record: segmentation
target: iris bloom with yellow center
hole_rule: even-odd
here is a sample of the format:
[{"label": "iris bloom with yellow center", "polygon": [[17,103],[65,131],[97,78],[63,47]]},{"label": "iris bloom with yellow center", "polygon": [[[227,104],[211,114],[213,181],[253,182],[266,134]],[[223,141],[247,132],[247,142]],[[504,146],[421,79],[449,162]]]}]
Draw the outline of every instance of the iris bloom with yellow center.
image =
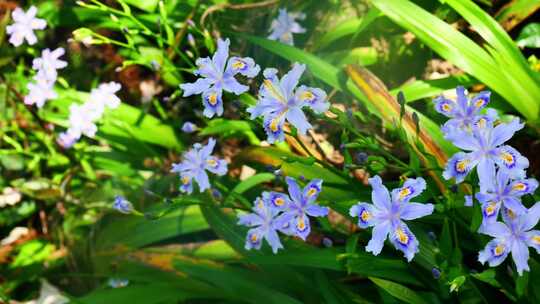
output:
[{"label": "iris bloom with yellow center", "polygon": [[436,111],[450,118],[443,126],[442,129],[444,133],[450,133],[454,130],[470,130],[477,119],[481,117],[492,122],[496,117],[496,112],[492,111],[488,111],[485,116],[480,113],[490,101],[490,91],[483,91],[471,98],[466,97],[465,87],[459,86],[456,89],[457,100],[448,99],[442,96],[437,97],[433,101]]},{"label": "iris bloom with yellow center", "polygon": [[527,210],[521,202],[521,196],[528,194],[532,194],[538,186],[538,182],[534,179],[522,179],[512,180],[510,175],[504,170],[498,170],[497,173],[493,172],[490,173],[490,178],[488,178],[481,183],[480,192],[476,194],[476,198],[482,205],[483,222],[481,230],[486,226],[496,221],[501,205],[518,215],[522,215]]},{"label": "iris bloom with yellow center", "polygon": [[389,238],[394,247],[403,252],[407,260],[411,261],[418,250],[419,243],[414,235],[403,220],[411,220],[430,215],[435,207],[431,204],[426,204],[410,202],[411,199],[417,196],[424,191],[426,184],[423,178],[409,179],[404,183],[402,187],[395,189],[390,194],[387,188],[382,184],[382,179],[378,176],[368,179],[373,189],[372,194],[372,198],[373,204],[360,202],[350,208],[350,215],[354,217],[358,217],[358,226],[361,228],[373,227],[372,237],[365,250],[376,255],[380,253],[384,245],[384,241]]},{"label": "iris bloom with yellow center", "polygon": [[180,191],[188,194],[192,193],[193,189],[192,181],[195,180],[199,187],[200,192],[202,192],[210,187],[209,177],[205,171],[208,171],[220,176],[225,175],[227,171],[227,165],[226,161],[211,155],[215,146],[216,142],[213,138],[210,138],[207,145],[203,146],[198,143],[193,146],[193,148],[186,152],[183,157],[183,161],[180,163],[173,164],[171,172],[180,174]]},{"label": "iris bloom with yellow center", "polygon": [[490,180],[491,173],[497,168],[506,172],[513,178],[522,178],[526,175],[524,170],[529,166],[528,160],[512,147],[504,144],[507,141],[519,130],[525,126],[516,118],[508,123],[501,123],[495,126],[491,121],[480,119],[473,125],[472,132],[461,130],[455,130],[446,136],[455,146],[469,152],[459,152],[453,155],[448,161],[443,176],[447,179],[455,178],[456,183],[461,183],[474,167],[476,167],[480,183]]},{"label": "iris bloom with yellow center", "polygon": [[258,101],[256,105],[246,109],[251,115],[251,120],[261,116],[263,117],[263,125],[268,137],[268,142],[283,141],[284,137],[283,127],[286,120],[295,127],[296,127],[300,134],[305,134],[313,126],[308,122],[303,110],[304,107],[311,108],[315,113],[320,114],[328,110],[330,104],[326,101],[327,95],[322,89],[303,86],[297,88],[299,80],[305,70],[305,65],[301,64],[295,63],[292,69],[279,80],[276,69],[272,68],[265,69],[263,73],[266,78],[260,88]]},{"label": "iris bloom with yellow center", "polygon": [[279,9],[279,13],[277,18],[272,21],[270,30],[271,32],[267,39],[277,40],[285,44],[294,45],[293,34],[298,33],[305,33],[306,30],[295,20],[297,19],[302,20],[305,18],[305,14],[301,13],[288,13],[286,9]]},{"label": "iris bloom with yellow center", "polygon": [[223,108],[222,95],[223,91],[229,92],[238,95],[248,91],[249,87],[238,82],[235,77],[238,74],[251,78],[255,77],[260,71],[260,67],[256,64],[252,58],[246,57],[233,57],[229,58],[229,47],[230,43],[229,39],[223,40],[219,39],[217,49],[212,58],[207,57],[197,59],[196,64],[198,69],[194,71],[194,75],[201,76],[195,83],[186,83],[179,85],[184,92],[183,95],[185,97],[198,94],[202,94],[203,104],[205,108],[203,114],[207,117],[211,118],[215,115],[220,116],[223,114]]},{"label": "iris bloom with yellow center", "polygon": [[523,275],[523,271],[529,271],[528,259],[529,259],[529,247],[533,247],[540,254],[540,231],[536,230],[532,230],[538,222],[540,218],[540,203],[536,203],[535,205],[520,215],[516,214],[509,209],[503,207],[503,218],[504,222],[495,222],[484,227],[481,232],[494,238],[486,246],[483,250],[479,252],[479,261],[483,264],[488,263],[491,268],[500,265],[507,257],[511,253],[519,275]]},{"label": "iris bloom with yellow center", "polygon": [[251,227],[247,234],[245,246],[246,250],[255,249],[259,250],[262,245],[262,240],[265,239],[272,248],[273,253],[277,253],[277,251],[283,247],[280,241],[277,231],[282,231],[283,224],[283,216],[279,215],[280,209],[275,207],[275,201],[277,198],[279,204],[284,204],[285,202],[283,197],[278,198],[275,196],[276,192],[263,192],[261,197],[256,198],[252,209],[252,213],[244,214],[238,216],[238,224],[249,227]]}]

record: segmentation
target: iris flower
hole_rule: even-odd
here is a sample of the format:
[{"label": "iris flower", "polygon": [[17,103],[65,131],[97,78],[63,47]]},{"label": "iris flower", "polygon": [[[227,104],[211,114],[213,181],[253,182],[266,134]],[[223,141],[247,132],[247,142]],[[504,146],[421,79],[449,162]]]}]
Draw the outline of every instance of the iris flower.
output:
[{"label": "iris flower", "polygon": [[58,48],[50,52],[50,49],[46,49],[42,51],[41,57],[35,58],[32,63],[33,69],[38,71],[36,78],[38,79],[42,78],[50,82],[55,82],[57,78],[57,70],[67,67],[67,62],[58,58],[65,54],[65,50],[62,48]]},{"label": "iris flower", "polygon": [[224,91],[239,95],[247,91],[250,87],[240,84],[235,78],[236,74],[240,74],[250,78],[254,77],[260,72],[260,68],[251,57],[233,57],[229,58],[229,47],[230,43],[229,39],[223,40],[219,39],[218,42],[217,50],[211,59],[209,57],[197,59],[196,64],[198,69],[194,71],[194,75],[201,76],[195,83],[186,83],[179,85],[184,92],[182,96],[186,97],[196,94],[202,94],[204,109],[203,115],[210,118],[215,115],[220,116],[223,114],[222,92]]},{"label": "iris flower", "polygon": [[272,21],[270,29],[271,32],[267,39],[274,40],[278,40],[283,43],[290,45],[294,45],[293,36],[294,33],[305,33],[306,30],[298,23],[297,23],[295,19],[303,20],[305,18],[305,14],[301,13],[288,13],[286,9],[279,9],[279,13],[277,18]]},{"label": "iris flower", "polygon": [[21,46],[25,39],[30,46],[37,42],[37,38],[35,34],[34,35],[34,30],[42,30],[46,28],[46,21],[43,19],[36,18],[37,10],[36,6],[31,6],[26,13],[20,8],[18,7],[13,11],[12,16],[14,23],[6,27],[6,32],[10,37],[9,42],[16,47]]},{"label": "iris flower", "polygon": [[472,98],[468,98],[465,94],[465,88],[459,85],[456,89],[457,100],[455,101],[442,96],[438,97],[433,100],[436,110],[440,113],[450,118],[444,125],[442,129],[446,134],[456,129],[463,130],[471,130],[472,127],[475,121],[480,117],[493,121],[496,117],[496,112],[490,111],[485,115],[480,115],[480,111],[490,102],[490,91],[482,91]]},{"label": "iris flower", "polygon": [[282,220],[283,224],[281,227],[283,232],[289,235],[296,235],[305,241],[311,230],[309,216],[314,217],[328,216],[329,208],[317,205],[315,202],[322,189],[322,179],[315,179],[310,182],[301,190],[295,179],[290,177],[286,177],[289,195],[278,193],[274,193],[269,198],[274,208],[284,211]]},{"label": "iris flower", "polygon": [[504,123],[494,126],[490,121],[480,118],[472,129],[472,133],[462,130],[455,130],[446,136],[456,147],[469,152],[459,152],[455,154],[448,160],[446,168],[443,174],[445,179],[455,178],[457,183],[462,182],[472,169],[477,167],[477,172],[481,183],[490,179],[490,172],[494,171],[495,165],[501,170],[506,170],[512,178],[523,178],[525,174],[524,170],[529,164],[528,160],[524,157],[514,148],[503,144],[513,136],[515,132],[523,128],[524,125],[517,118],[508,123]]},{"label": "iris flower", "polygon": [[499,222],[495,222],[488,225],[483,229],[482,233],[495,238],[489,242],[483,250],[479,252],[479,261],[483,264],[488,263],[491,268],[500,265],[507,257],[509,253],[511,253],[519,275],[523,275],[523,271],[529,271],[528,258],[529,260],[529,251],[528,247],[533,247],[540,254],[540,230],[532,230],[537,223],[540,217],[540,203],[537,203],[524,213],[520,215],[515,214],[512,210],[503,208],[503,217],[504,223]]},{"label": "iris flower", "polygon": [[419,242],[403,220],[412,220],[432,214],[434,207],[432,204],[426,204],[410,202],[411,199],[419,195],[424,191],[426,184],[424,178],[408,179],[401,188],[393,189],[391,195],[378,175],[368,180],[373,189],[372,194],[373,204],[360,202],[350,208],[350,215],[359,218],[358,225],[361,228],[373,227],[372,236],[365,250],[376,255],[380,253],[384,245],[384,241],[389,238],[394,247],[403,252],[407,260],[411,261],[416,253],[419,251]]},{"label": "iris flower", "polygon": [[247,110],[251,115],[251,119],[261,116],[263,117],[263,125],[268,137],[268,141],[271,143],[284,140],[284,134],[283,127],[286,120],[299,130],[300,134],[306,134],[307,130],[312,128],[303,111],[303,107],[309,107],[316,113],[320,114],[328,110],[330,104],[326,101],[327,95],[322,89],[303,86],[297,87],[299,80],[305,69],[305,65],[301,64],[295,63],[290,71],[279,80],[276,69],[272,68],[265,69],[264,74],[265,79],[259,90],[259,98],[256,105],[248,108]]},{"label": "iris flower", "polygon": [[57,94],[54,90],[53,86],[54,84],[46,80],[47,79],[37,78],[35,83],[30,82],[27,85],[29,92],[24,98],[24,103],[28,105],[35,105],[39,108],[43,107],[47,100],[53,99],[57,98]]},{"label": "iris flower", "polygon": [[506,208],[511,210],[518,215],[524,214],[527,210],[521,203],[521,196],[533,193],[538,186],[538,182],[534,179],[524,179],[512,180],[506,170],[498,170],[496,174],[493,172],[490,178],[485,181],[481,184],[481,191],[475,195],[478,201],[482,203],[483,224],[482,228],[496,221],[500,209],[502,204]]},{"label": "iris flower", "polygon": [[193,146],[193,148],[186,152],[183,157],[183,161],[180,163],[173,164],[171,172],[180,174],[181,182],[180,191],[186,193],[191,194],[193,190],[192,180],[195,180],[199,186],[199,191],[202,192],[205,190],[210,188],[209,178],[206,172],[207,171],[211,172],[220,176],[225,175],[227,171],[227,165],[226,161],[211,155],[215,146],[216,142],[213,138],[210,138],[207,145],[204,146],[198,143]]},{"label": "iris flower", "polygon": [[238,224],[252,228],[248,231],[245,246],[246,250],[255,249],[259,250],[262,245],[262,240],[265,239],[272,248],[273,253],[277,253],[279,249],[283,248],[278,235],[277,232],[283,224],[282,221],[278,215],[279,210],[275,208],[269,200],[269,192],[264,192],[262,196],[257,198],[252,209],[253,212],[248,214],[239,215]]}]

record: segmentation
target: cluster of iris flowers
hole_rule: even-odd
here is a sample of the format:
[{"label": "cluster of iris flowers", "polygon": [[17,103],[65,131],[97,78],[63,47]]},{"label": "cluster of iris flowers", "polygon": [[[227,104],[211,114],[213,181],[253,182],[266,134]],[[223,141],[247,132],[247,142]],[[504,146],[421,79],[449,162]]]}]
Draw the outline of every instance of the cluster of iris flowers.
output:
[{"label": "cluster of iris flowers", "polygon": [[[529,165],[528,160],[512,147],[504,144],[518,131],[524,127],[517,117],[509,122],[499,121],[496,112],[490,108],[483,111],[490,100],[490,92],[482,92],[471,98],[467,96],[464,87],[457,87],[457,97],[456,101],[442,97],[434,99],[435,109],[449,118],[442,129],[446,138],[463,151],[457,153],[449,159],[443,175],[447,179],[455,178],[456,183],[462,183],[472,170],[476,167],[480,191],[474,195],[481,205],[483,220],[478,232],[495,238],[479,253],[479,261],[493,267],[502,263],[511,252],[519,275],[528,270],[529,247],[534,247],[540,254],[540,231],[532,230],[540,218],[540,202],[529,208],[524,207],[521,199],[524,195],[533,194],[539,183],[534,179],[526,177],[526,169]],[[470,195],[465,200],[467,205],[472,205],[473,199]],[[498,221],[501,216],[502,222]]]}]

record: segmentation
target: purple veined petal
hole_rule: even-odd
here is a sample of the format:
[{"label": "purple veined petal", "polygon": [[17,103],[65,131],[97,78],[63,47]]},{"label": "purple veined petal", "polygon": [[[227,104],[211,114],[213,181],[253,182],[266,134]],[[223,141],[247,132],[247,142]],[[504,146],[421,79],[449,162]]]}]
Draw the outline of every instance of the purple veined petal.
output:
[{"label": "purple veined petal", "polygon": [[506,258],[512,249],[508,247],[509,245],[504,239],[500,239],[496,238],[489,242],[483,250],[479,252],[479,259],[478,257],[479,262],[483,264],[488,263],[490,267],[494,267],[500,265]]},{"label": "purple veined petal", "polygon": [[250,119],[254,119],[260,116],[268,116],[274,113],[283,113],[286,109],[286,105],[273,98],[259,98],[259,99],[256,105],[247,108],[247,112],[251,114]]},{"label": "purple veined petal", "polygon": [[451,141],[454,145],[460,149],[468,151],[476,151],[480,149],[480,145],[478,139],[474,135],[469,132],[460,129],[456,129],[447,133],[445,137],[447,140]]},{"label": "purple veined petal", "polygon": [[315,202],[315,201],[322,190],[322,183],[323,183],[322,179],[314,179],[311,181],[304,187],[302,195],[305,202],[308,204]]},{"label": "purple veined petal", "polygon": [[203,93],[203,102],[204,108],[203,115],[211,119],[214,115],[220,116],[223,114],[223,110],[222,91],[218,90],[209,89]]},{"label": "purple veined petal", "polygon": [[248,57],[242,57],[244,58],[234,56],[229,59],[227,65],[225,74],[228,74],[232,76],[236,75],[238,73],[249,78],[253,78],[259,74],[260,70],[260,66],[256,64],[252,58]]},{"label": "purple veined petal", "polygon": [[302,195],[302,191],[297,182],[294,178],[287,176],[285,179],[288,186],[288,192],[293,204],[294,205],[298,208],[304,207],[302,205],[303,199]]},{"label": "purple veined petal", "polygon": [[460,86],[456,87],[456,93],[457,97],[456,102],[463,114],[467,114],[465,112],[468,107],[469,104],[468,99],[465,93],[465,89],[463,86]]},{"label": "purple veined petal", "polygon": [[465,195],[464,197],[465,199],[465,203],[463,204],[467,207],[472,207],[473,205],[473,197],[470,195]]},{"label": "purple veined petal", "polygon": [[179,190],[183,193],[191,194],[193,191],[193,186],[192,179],[190,176],[183,174],[180,177],[180,185]]},{"label": "purple veined petal", "polygon": [[205,169],[219,176],[224,176],[227,172],[227,161],[223,160],[213,156],[206,159]]},{"label": "purple veined petal", "polygon": [[455,154],[448,160],[447,165],[443,173],[443,177],[448,180],[455,177],[456,183],[461,183],[469,173],[478,163],[478,161],[473,153],[459,152]]},{"label": "purple veined petal", "polygon": [[387,210],[387,211],[391,210],[391,202],[390,195],[387,188],[383,185],[381,179],[378,175],[369,179],[369,182],[372,187],[372,201],[377,208],[381,210]]},{"label": "purple veined petal", "polygon": [[294,223],[295,213],[291,211],[286,211],[281,214],[274,219],[273,224],[273,228],[285,234],[290,236],[295,235],[296,232]]},{"label": "purple veined petal", "polygon": [[215,82],[211,79],[207,78],[199,78],[193,83],[186,83],[180,84],[180,88],[184,91],[183,93],[183,97],[185,97],[193,95],[197,95],[209,90],[210,86]]},{"label": "purple veined petal", "polygon": [[307,134],[307,130],[312,129],[312,125],[308,122],[306,117],[301,108],[297,107],[289,107],[288,110],[285,115],[286,119],[295,127],[297,128],[299,133],[303,135]]},{"label": "purple veined petal", "polygon": [[351,217],[358,217],[358,221],[357,225],[361,228],[365,228],[374,226],[377,222],[375,218],[376,214],[376,211],[373,205],[362,202],[360,202],[350,207],[349,213]]},{"label": "purple veined petal", "polygon": [[265,238],[269,245],[271,246],[272,250],[273,253],[276,254],[278,250],[283,248],[283,246],[280,241],[279,237],[275,229],[268,229],[267,234],[266,232]]},{"label": "purple veined petal", "polygon": [[481,233],[484,234],[488,235],[494,238],[498,238],[502,239],[507,237],[511,235],[511,232],[507,225],[504,224],[500,222],[495,222],[487,226],[483,227]]},{"label": "purple veined petal", "polygon": [[272,206],[278,210],[286,210],[289,206],[291,204],[291,200],[290,199],[286,194],[278,192],[269,192],[268,196],[268,200],[271,204]]},{"label": "purple veined petal", "polygon": [[528,209],[527,213],[523,217],[522,225],[521,230],[523,231],[527,231],[535,227],[540,219],[540,202],[536,202],[532,207]]},{"label": "purple veined petal", "polygon": [[523,205],[519,199],[511,196],[507,196],[503,198],[503,203],[505,208],[509,208],[514,213],[519,216],[527,212],[527,208],[523,206]]},{"label": "purple veined petal", "polygon": [[260,249],[262,245],[262,241],[264,236],[263,232],[261,228],[253,228],[248,231],[246,239],[245,248],[247,250],[255,249],[258,250]]},{"label": "purple veined petal", "polygon": [[267,134],[267,139],[269,143],[273,143],[277,141],[280,142],[284,141],[285,135],[283,130],[285,115],[282,113],[277,113],[279,114],[269,115],[265,117],[263,122],[263,126]]},{"label": "purple veined petal", "polygon": [[481,189],[489,188],[490,186],[487,185],[493,185],[493,183],[496,179],[495,168],[495,163],[491,158],[487,157],[482,157],[484,158],[481,158],[477,166],[477,173],[479,180],[479,184]]},{"label": "purple veined petal", "polygon": [[307,204],[305,211],[309,216],[316,217],[320,217],[327,216],[329,212],[329,208],[327,207],[320,206],[316,204],[314,204],[310,203],[312,204]]},{"label": "purple veined petal", "polygon": [[305,241],[311,230],[310,225],[310,221],[307,215],[305,214],[300,214],[295,217],[293,221],[296,233],[296,235]]},{"label": "purple veined petal", "polygon": [[[482,232],[485,226],[487,226],[492,224],[497,221],[496,220],[500,210],[501,204],[500,202],[492,201],[486,201],[488,202],[483,202],[481,207],[482,211],[483,221],[482,220],[482,225],[480,228],[480,232]],[[482,201],[479,197],[478,195],[477,198],[480,201]]]},{"label": "purple veined petal", "polygon": [[412,202],[408,203],[403,203],[401,209],[400,215],[401,219],[406,220],[412,220],[423,217],[429,215],[433,213],[434,208],[433,204],[429,204],[415,203]]},{"label": "purple veined petal", "polygon": [[439,96],[433,100],[434,106],[436,111],[450,118],[454,117],[456,115],[457,109],[457,103],[452,100],[442,97],[444,96]]},{"label": "purple veined petal", "polygon": [[294,90],[298,84],[300,78],[304,72],[306,67],[304,64],[294,63],[292,69],[286,74],[282,78],[280,82],[280,86],[283,92],[284,96],[287,100],[293,96]]},{"label": "purple veined petal", "polygon": [[199,190],[201,193],[210,188],[210,184],[209,179],[207,174],[204,170],[200,169],[196,174],[194,177],[195,180],[199,186]]},{"label": "purple veined petal", "polygon": [[524,233],[525,239],[526,242],[528,246],[533,248],[538,252],[536,253],[540,254],[540,231],[538,230],[532,230]]},{"label": "purple veined petal", "polygon": [[380,253],[384,245],[384,243],[387,238],[390,231],[391,226],[389,221],[384,221],[375,225],[372,232],[372,237],[368,243],[365,249],[367,252],[371,252],[375,256]]},{"label": "purple veined petal", "polygon": [[295,97],[298,102],[298,105],[301,106],[305,105],[311,108],[315,113],[320,114],[325,112],[330,108],[330,104],[327,100],[327,94],[321,89],[317,88],[313,88],[302,85],[296,90]]},{"label": "purple veined petal", "polygon": [[524,171],[529,165],[529,161],[524,157],[515,149],[509,146],[502,146],[494,150],[493,154],[494,154],[495,161],[501,170],[506,170],[511,177],[517,179],[526,177]]},{"label": "purple veined petal", "polygon": [[471,114],[477,113],[485,107],[490,102],[490,98],[491,92],[487,91],[482,91],[472,98],[470,102],[470,108],[472,113]]},{"label": "purple veined petal", "polygon": [[490,145],[494,147],[498,146],[503,144],[511,138],[512,138],[515,133],[516,132],[524,127],[524,123],[520,123],[519,118],[515,118],[509,123],[502,123],[493,128],[491,136]]},{"label": "purple veined petal", "polygon": [[513,196],[517,196],[519,197],[527,194],[531,194],[534,193],[538,186],[538,182],[535,178],[532,178],[528,179],[523,179],[514,181],[510,183],[509,188],[510,189],[509,194]]},{"label": "purple veined petal", "polygon": [[424,191],[426,187],[426,181],[420,177],[415,179],[411,178],[406,180],[402,187],[392,190],[392,202],[407,202],[411,199],[419,195]]},{"label": "purple veined petal", "polygon": [[238,215],[238,220],[237,224],[250,227],[259,226],[263,224],[263,220],[261,217],[254,213],[250,213],[246,214]]},{"label": "purple veined petal", "polygon": [[213,137],[209,138],[208,143],[201,148],[199,152],[199,158],[203,160],[211,156],[216,144],[216,141]]},{"label": "purple veined petal", "polygon": [[395,248],[403,252],[406,259],[409,263],[413,259],[415,254],[419,251],[419,242],[411,231],[405,223],[401,222],[391,231],[390,230],[389,237],[391,242]]},{"label": "purple veined petal", "polygon": [[217,45],[217,50],[214,54],[212,60],[215,66],[217,71],[222,74],[223,74],[229,53],[229,49],[230,41],[228,38],[224,40],[218,38]]},{"label": "purple veined petal", "polygon": [[530,271],[528,263],[529,255],[529,250],[527,245],[528,244],[521,240],[515,240],[513,241],[511,251],[513,260],[516,266],[518,274],[521,276],[523,273],[523,271]]},{"label": "purple veined petal", "polygon": [[249,90],[249,87],[245,85],[240,84],[233,76],[228,76],[230,77],[224,77],[223,82],[223,90],[234,94],[237,95],[244,93]]},{"label": "purple veined petal", "polygon": [[205,58],[198,58],[196,61],[197,70],[193,71],[194,75],[201,76],[208,79],[213,82],[217,82],[221,77],[223,72],[219,72],[216,68],[212,60],[208,57],[203,57]]}]

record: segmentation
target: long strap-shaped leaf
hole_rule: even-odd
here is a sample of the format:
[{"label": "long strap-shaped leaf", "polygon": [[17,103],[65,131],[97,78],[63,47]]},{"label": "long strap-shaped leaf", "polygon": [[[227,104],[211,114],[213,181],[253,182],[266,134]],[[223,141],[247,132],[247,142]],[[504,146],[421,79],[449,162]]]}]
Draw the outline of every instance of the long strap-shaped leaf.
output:
[{"label": "long strap-shaped leaf", "polygon": [[468,19],[488,42],[487,51],[445,22],[408,0],[378,0],[371,3],[395,22],[413,33],[441,56],[475,77],[486,84],[506,99],[518,111],[528,119],[534,121],[538,119],[540,104],[540,89],[535,79],[523,64],[522,59],[517,59],[516,50],[509,46],[508,38],[501,34],[500,29],[489,16],[485,15],[478,7],[474,8],[468,1],[449,1],[454,7]]},{"label": "long strap-shaped leaf", "polygon": [[[348,75],[369,100],[372,106],[376,108],[379,113],[381,118],[387,123],[391,124],[395,124],[400,116],[400,106],[396,100],[392,97],[383,83],[379,79],[366,69],[353,65],[349,65],[346,69]],[[429,161],[419,149],[415,142],[418,140],[422,144],[426,152],[434,156],[440,166],[445,166],[448,156],[436,142],[421,127],[417,132],[415,124],[410,113],[406,111],[402,119],[402,126],[406,132],[407,138],[411,146],[415,150],[422,161],[427,167],[431,166]],[[437,183],[441,190],[444,191],[445,187],[439,175],[433,171],[430,171],[430,174]]]}]

